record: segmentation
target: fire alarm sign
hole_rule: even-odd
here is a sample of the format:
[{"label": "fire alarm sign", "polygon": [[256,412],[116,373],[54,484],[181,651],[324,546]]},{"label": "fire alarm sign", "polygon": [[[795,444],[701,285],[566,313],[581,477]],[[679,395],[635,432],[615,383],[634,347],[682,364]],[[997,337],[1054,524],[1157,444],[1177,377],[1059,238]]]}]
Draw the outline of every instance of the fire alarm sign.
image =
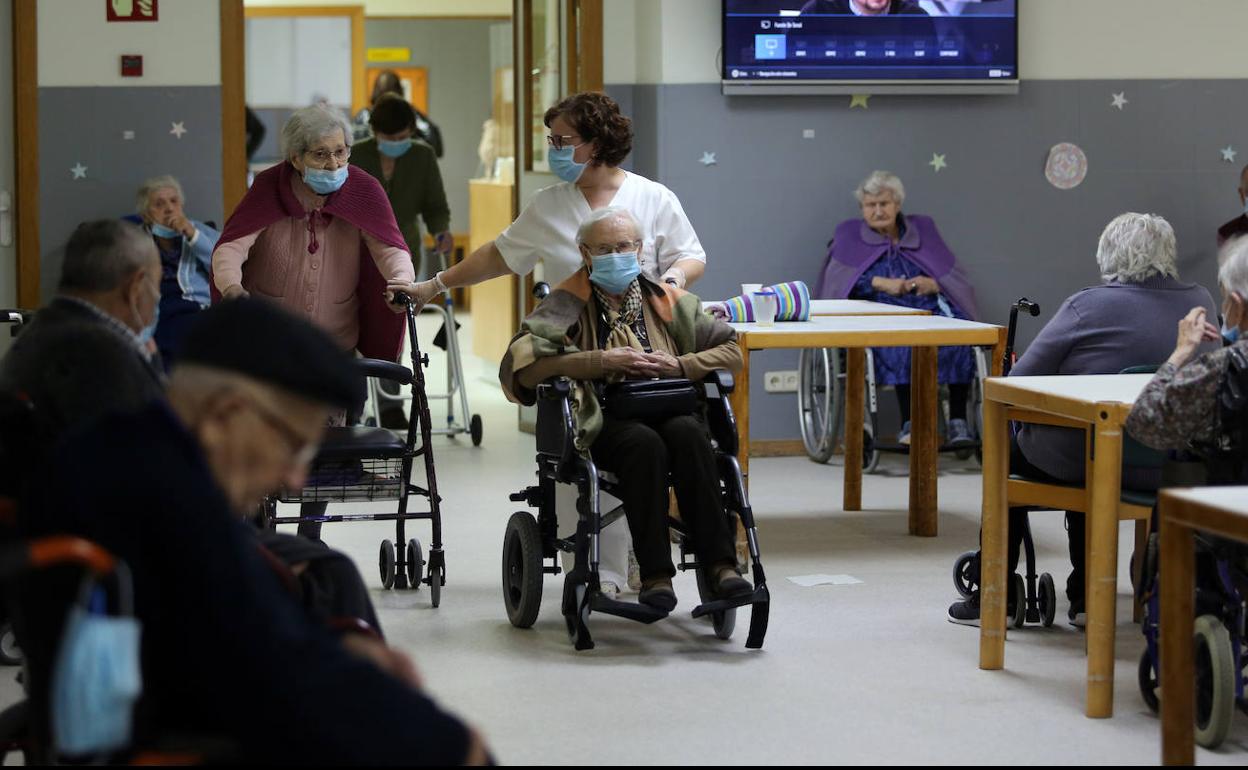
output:
[{"label": "fire alarm sign", "polygon": [[106,19],[110,22],[158,21],[158,0],[106,0]]}]

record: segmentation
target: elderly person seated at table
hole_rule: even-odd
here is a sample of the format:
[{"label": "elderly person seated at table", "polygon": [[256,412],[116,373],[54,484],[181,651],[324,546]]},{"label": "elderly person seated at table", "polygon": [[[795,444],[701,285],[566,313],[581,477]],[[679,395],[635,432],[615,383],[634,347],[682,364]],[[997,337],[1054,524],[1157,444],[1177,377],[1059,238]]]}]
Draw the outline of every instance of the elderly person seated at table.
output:
[{"label": "elderly person seated at table", "polygon": [[[252,294],[272,300],[328,331],[345,351],[358,349],[365,357],[394,361],[400,353],[404,330],[400,307],[387,303],[385,294],[387,282],[407,283],[414,279],[413,263],[382,185],[366,171],[349,164],[352,133],[347,118],[332,108],[318,105],[295,111],[283,127],[281,141],[284,162],[258,175],[246,196],[231,215],[212,258],[214,288],[227,299]],[[322,516],[325,503],[304,503],[302,516]],[[300,533],[319,538],[320,522],[300,524]]]},{"label": "elderly person seated at table", "polygon": [[171,175],[150,178],[141,185],[136,195],[137,216],[154,241],[161,259],[160,298],[156,323],[141,335],[144,339],[153,337],[166,370],[172,366],[187,328],[198,312],[210,304],[211,256],[220,234],[213,227],[187,217],[184,210],[185,197],[179,181]]},{"label": "elderly person seated at table", "polygon": [[744,365],[733,329],[702,311],[698,297],[642,276],[638,255],[643,233],[633,214],[619,206],[593,211],[579,227],[576,238],[584,266],[557,287],[526,320],[503,360],[499,376],[510,399],[519,403],[534,404],[537,385],[550,377],[565,376],[576,381],[578,446],[589,452],[598,467],[616,474],[640,570],[642,603],[669,611],[677,605],[671,579],[675,575],[667,522],[669,502],[667,487],[670,472],[683,521],[688,525],[713,589],[722,597],[748,592],[751,586],[737,571],[731,531],[720,498],[714,455],[704,415],[695,413],[651,421],[623,420],[601,413],[595,393],[601,383],[630,379],[685,378],[698,382],[715,369],[739,370]]},{"label": "elderly person seated at table", "polygon": [[[1101,234],[1096,257],[1103,283],[1080,290],[1066,300],[1013,367],[1009,376],[1116,374],[1129,367],[1161,364],[1169,356],[1174,324],[1194,306],[1210,316],[1216,313],[1211,295],[1203,286],[1178,280],[1174,231],[1165,219],[1151,214],[1125,213],[1112,220]],[[1076,429],[1026,424],[1011,438],[1009,472],[1049,483],[1083,483],[1085,474],[1085,432]],[[1067,582],[1068,616],[1073,625],[1083,625],[1085,577],[1085,513],[1067,511],[1067,527],[1072,571]],[[1010,508],[1007,575],[1016,572],[1027,508]],[[1122,486],[1135,489],[1156,490],[1160,481],[1159,469],[1123,467]],[[950,622],[979,625],[979,593],[948,608]],[[1212,350],[1217,344],[1209,340],[1196,347]],[[1011,583],[1008,605],[1016,601]]]},{"label": "elderly person seated at table", "polygon": [[[929,216],[901,213],[906,191],[899,177],[885,171],[873,171],[854,192],[861,207],[862,218],[847,220],[838,225],[825,262],[816,296],[826,299],[856,298],[909,307],[956,318],[972,320],[976,317],[975,292]],[[947,443],[952,446],[967,446],[975,441],[966,418],[971,383],[977,374],[974,354],[969,346],[941,347],[938,353],[938,380],[949,386],[950,414]],[[895,386],[902,423],[898,441],[908,445],[910,434],[910,412],[911,350],[904,347],[872,348],[877,383]]]},{"label": "elderly person seated at table", "polygon": [[[1177,343],[1174,350],[1136,400],[1125,426],[1130,435],[1140,442],[1157,449],[1175,449],[1211,447],[1224,430],[1218,396],[1221,385],[1228,372],[1248,373],[1248,339],[1241,334],[1248,326],[1248,237],[1229,242],[1222,255],[1218,278],[1222,296],[1223,325],[1221,331],[1209,321],[1213,316],[1208,307],[1196,306],[1179,322]],[[1214,483],[1243,482],[1245,468],[1227,468],[1221,479],[1216,469],[1209,480]],[[1224,337],[1232,340],[1232,345],[1209,351],[1209,347]]]}]

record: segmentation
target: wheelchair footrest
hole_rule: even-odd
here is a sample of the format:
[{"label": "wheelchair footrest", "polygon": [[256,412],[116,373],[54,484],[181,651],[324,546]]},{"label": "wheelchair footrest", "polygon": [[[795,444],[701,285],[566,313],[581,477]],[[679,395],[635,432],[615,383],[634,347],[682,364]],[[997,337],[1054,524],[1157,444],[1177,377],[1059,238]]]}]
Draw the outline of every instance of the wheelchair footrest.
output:
[{"label": "wheelchair footrest", "polygon": [[593,597],[590,604],[592,611],[616,616],[646,624],[650,624],[668,617],[669,612],[643,604],[634,602],[626,602],[610,599],[599,593]]},{"label": "wheelchair footrest", "polygon": [[700,605],[692,610],[692,617],[697,618],[712,614],[747,605],[769,603],[769,593],[764,584],[751,592],[732,597],[710,601]]}]

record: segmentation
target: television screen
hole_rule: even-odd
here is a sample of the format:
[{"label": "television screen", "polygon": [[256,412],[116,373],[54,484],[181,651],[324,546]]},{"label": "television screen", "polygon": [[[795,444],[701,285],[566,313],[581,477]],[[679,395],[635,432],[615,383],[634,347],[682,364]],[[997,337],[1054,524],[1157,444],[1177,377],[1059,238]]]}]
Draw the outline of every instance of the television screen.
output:
[{"label": "television screen", "polygon": [[723,0],[723,78],[726,92],[729,85],[893,83],[1017,83],[1017,0]]}]

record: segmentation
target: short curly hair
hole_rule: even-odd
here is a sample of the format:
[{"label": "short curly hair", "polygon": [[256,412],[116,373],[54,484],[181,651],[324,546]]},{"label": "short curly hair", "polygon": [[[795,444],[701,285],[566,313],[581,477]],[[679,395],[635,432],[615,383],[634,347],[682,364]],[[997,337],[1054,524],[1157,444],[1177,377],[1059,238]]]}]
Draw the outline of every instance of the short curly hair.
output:
[{"label": "short curly hair", "polygon": [[630,119],[622,114],[616,101],[602,92],[584,92],[569,96],[547,110],[544,116],[544,124],[549,128],[554,119],[561,117],[569,123],[583,140],[596,142],[597,147],[593,162],[609,166],[618,166],[631,152],[633,134]]}]

